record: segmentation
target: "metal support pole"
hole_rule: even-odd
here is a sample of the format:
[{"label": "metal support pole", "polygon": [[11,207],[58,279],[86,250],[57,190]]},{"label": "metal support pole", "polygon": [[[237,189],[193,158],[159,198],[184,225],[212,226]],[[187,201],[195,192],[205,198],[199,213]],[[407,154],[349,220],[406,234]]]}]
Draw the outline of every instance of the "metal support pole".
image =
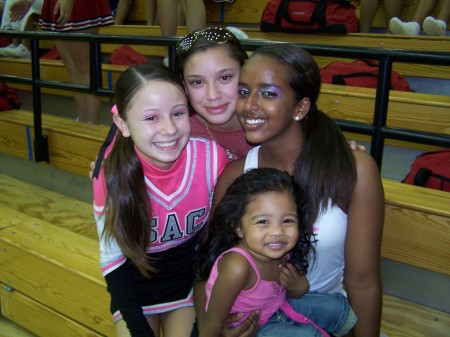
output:
[{"label": "metal support pole", "polygon": [[371,142],[371,153],[381,171],[384,143],[383,127],[386,127],[389,96],[391,82],[392,60],[388,58],[381,58],[379,64],[379,69],[377,85],[373,123],[373,134]]},{"label": "metal support pole", "polygon": [[40,74],[39,57],[38,53],[39,49],[39,40],[34,38],[31,40],[32,46],[32,56],[31,60],[32,70],[32,84],[33,106],[34,132],[34,158],[36,162],[49,162],[49,151],[48,140],[47,135],[43,135],[42,130],[42,114],[41,91],[41,87],[35,84],[36,81],[40,79]]}]

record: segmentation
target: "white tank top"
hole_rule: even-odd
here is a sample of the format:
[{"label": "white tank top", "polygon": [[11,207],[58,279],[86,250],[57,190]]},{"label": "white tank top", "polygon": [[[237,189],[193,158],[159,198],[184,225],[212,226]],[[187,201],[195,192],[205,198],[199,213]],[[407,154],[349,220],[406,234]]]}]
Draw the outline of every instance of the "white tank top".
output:
[{"label": "white tank top", "polygon": [[[314,225],[314,230],[316,242],[315,247],[316,252],[315,257],[310,260],[310,265],[307,277],[310,283],[310,291],[323,293],[338,292],[345,293],[343,289],[343,275],[345,263],[344,251],[347,226],[347,216],[338,206],[331,206],[330,200],[326,211],[321,211]],[[244,171],[258,167],[258,152],[260,147],[259,146],[250,150],[246,157]]]}]

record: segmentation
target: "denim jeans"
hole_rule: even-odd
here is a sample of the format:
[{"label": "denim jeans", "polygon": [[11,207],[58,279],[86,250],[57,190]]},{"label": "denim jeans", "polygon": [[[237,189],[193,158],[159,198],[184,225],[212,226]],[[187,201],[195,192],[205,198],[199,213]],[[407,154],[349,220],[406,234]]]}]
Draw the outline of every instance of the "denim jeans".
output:
[{"label": "denim jeans", "polygon": [[256,337],[322,337],[322,334],[312,324],[306,323],[304,324],[295,322],[290,318],[280,309],[273,315],[272,315],[268,322],[258,329]]},{"label": "denim jeans", "polygon": [[288,302],[295,311],[299,312],[311,320],[327,332],[336,336],[341,336],[346,334],[353,328],[357,321],[357,318],[349,304],[347,297],[340,293],[335,293],[323,294],[314,292],[310,292],[297,299],[288,298]]}]

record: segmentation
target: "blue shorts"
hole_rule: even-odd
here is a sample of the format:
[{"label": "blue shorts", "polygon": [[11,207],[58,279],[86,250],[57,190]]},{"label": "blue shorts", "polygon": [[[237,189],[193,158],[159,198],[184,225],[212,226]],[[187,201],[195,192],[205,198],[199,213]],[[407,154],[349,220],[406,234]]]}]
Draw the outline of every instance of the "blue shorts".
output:
[{"label": "blue shorts", "polygon": [[350,306],[347,297],[340,293],[335,293],[323,294],[315,292],[310,292],[297,299],[287,298],[289,303],[294,310],[301,313],[327,332],[337,336],[342,336],[348,333],[355,325],[357,321],[357,317]]}]

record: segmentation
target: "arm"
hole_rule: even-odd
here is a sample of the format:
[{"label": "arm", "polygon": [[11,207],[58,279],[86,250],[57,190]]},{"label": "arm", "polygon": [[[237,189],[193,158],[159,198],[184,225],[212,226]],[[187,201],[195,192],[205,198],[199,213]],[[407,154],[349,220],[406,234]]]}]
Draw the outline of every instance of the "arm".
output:
[{"label": "arm", "polygon": [[[222,337],[255,337],[258,328],[258,324],[260,313],[258,312],[252,312],[249,316],[245,321],[241,322],[238,326],[234,327],[230,327],[231,324],[238,321],[243,317],[243,313],[229,314],[225,322],[225,327],[222,328]],[[194,303],[196,312],[199,331],[202,331],[203,325],[205,319],[206,313],[205,309],[206,303],[206,297],[205,286],[206,282],[202,281],[197,281],[194,286]]]},{"label": "arm", "polygon": [[33,0],[16,0],[10,7],[10,18],[11,22],[14,22],[22,19],[29,10],[33,2]]},{"label": "arm", "polygon": [[100,262],[107,286],[109,292],[112,300],[121,312],[123,318],[127,325],[128,329],[133,336],[145,336],[150,337],[154,336],[153,332],[144,315],[140,306],[131,275],[130,265],[126,261],[122,251],[114,239],[109,240],[104,237],[103,232],[105,224],[105,216],[103,212],[105,208],[106,196],[106,187],[104,173],[102,169],[97,179],[93,179],[92,184],[94,200],[94,214],[99,240]]},{"label": "arm", "polygon": [[211,213],[213,211],[224,195],[229,186],[233,183],[236,178],[242,175],[244,167],[245,161],[245,157],[238,159],[233,161],[228,164],[220,175],[216,185],[214,189],[214,194]]},{"label": "arm", "polygon": [[[225,255],[219,263],[218,268],[218,276],[213,286],[207,311],[204,316],[202,327],[200,331],[200,337],[220,337],[222,330],[225,325],[226,319],[229,314],[236,299],[242,290],[251,288],[256,280],[254,271],[246,259],[240,254],[234,253],[230,253]],[[254,276],[252,281],[252,272]]]},{"label": "arm", "polygon": [[378,168],[372,158],[364,152],[354,151],[357,165],[357,183],[353,192],[348,211],[348,228],[345,246],[345,258],[346,262],[344,279],[349,301],[358,318],[358,322],[353,331],[356,337],[378,337],[380,329],[381,311],[380,255],[382,231],[384,219],[384,194]]}]

